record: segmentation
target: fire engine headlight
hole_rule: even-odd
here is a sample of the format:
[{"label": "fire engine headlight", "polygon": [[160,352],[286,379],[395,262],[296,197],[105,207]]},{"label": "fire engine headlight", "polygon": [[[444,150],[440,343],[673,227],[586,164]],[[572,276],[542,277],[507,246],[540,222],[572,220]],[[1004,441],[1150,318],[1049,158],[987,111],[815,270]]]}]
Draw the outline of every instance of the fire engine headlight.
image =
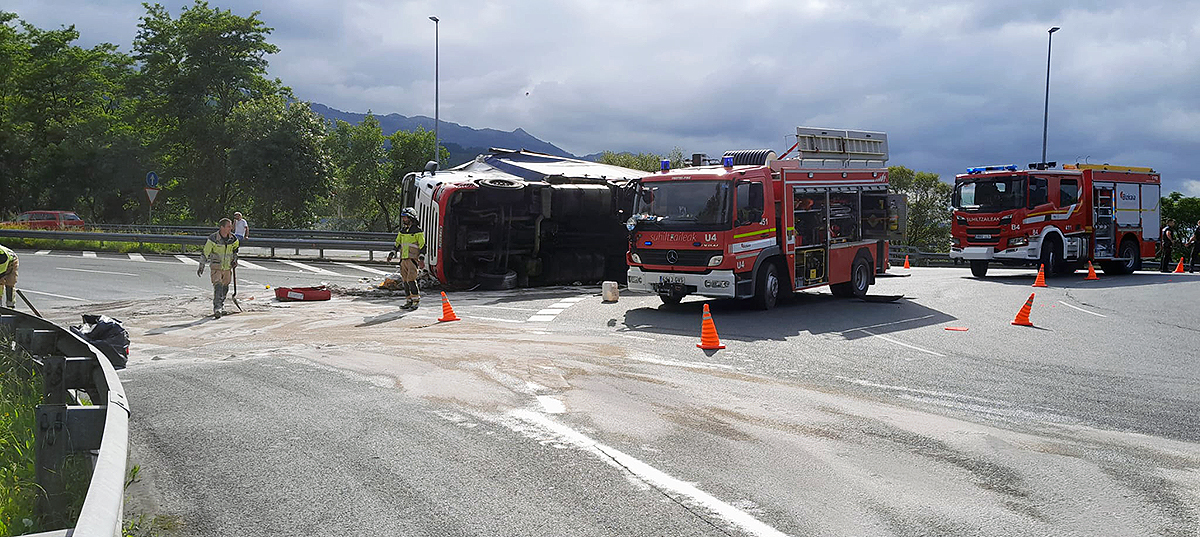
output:
[{"label": "fire engine headlight", "polygon": [[711,257],[708,263],[708,267],[713,267],[718,266],[723,263],[723,255],[718,255]]},{"label": "fire engine headlight", "polygon": [[636,253],[632,253],[631,256],[632,261],[635,263],[641,264],[642,262],[639,255]]},{"label": "fire engine headlight", "polygon": [[1020,237],[1016,238],[1010,238],[1008,241],[1008,247],[1017,247],[1024,246],[1028,244],[1028,239],[1024,237]]}]

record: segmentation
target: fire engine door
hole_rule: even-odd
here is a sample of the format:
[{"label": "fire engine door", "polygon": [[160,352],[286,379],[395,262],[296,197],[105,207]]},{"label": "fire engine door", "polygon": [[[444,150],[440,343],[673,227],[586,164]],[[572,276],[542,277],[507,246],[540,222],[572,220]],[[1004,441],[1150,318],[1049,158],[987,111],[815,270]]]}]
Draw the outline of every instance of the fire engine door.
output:
[{"label": "fire engine door", "polygon": [[758,251],[776,244],[776,231],[772,217],[766,209],[763,183],[758,181],[741,181],[736,185],[733,236],[730,250],[738,260],[738,271],[753,269],[754,261]]},{"label": "fire engine door", "polygon": [[828,256],[828,193],[823,190],[795,188],[793,192],[793,223],[795,230],[795,246],[796,250],[794,275],[797,288],[820,284],[828,281],[826,268]]},{"label": "fire engine door", "polygon": [[1114,201],[1115,191],[1112,183],[1094,183],[1093,188],[1093,215],[1095,242],[1094,258],[1110,258],[1115,256],[1115,229],[1114,212],[1115,206]]}]

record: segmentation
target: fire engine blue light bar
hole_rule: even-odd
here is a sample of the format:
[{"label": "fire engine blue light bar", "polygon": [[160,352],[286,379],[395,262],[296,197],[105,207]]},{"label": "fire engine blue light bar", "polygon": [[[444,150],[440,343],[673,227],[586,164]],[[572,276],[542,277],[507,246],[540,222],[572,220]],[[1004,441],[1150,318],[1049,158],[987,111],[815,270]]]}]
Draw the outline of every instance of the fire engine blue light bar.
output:
[{"label": "fire engine blue light bar", "polygon": [[670,160],[666,159],[662,159],[664,160],[661,160],[660,165],[661,171],[665,172],[670,170]]},{"label": "fire engine blue light bar", "polygon": [[722,165],[725,167],[731,167],[734,165],[733,162],[733,157],[731,156],[723,156],[722,159]]},{"label": "fire engine blue light bar", "polygon": [[1016,165],[1011,164],[1007,165],[997,165],[974,167],[968,168],[966,173],[972,174],[985,172],[1006,170],[1007,171],[1015,171],[1018,169]]}]

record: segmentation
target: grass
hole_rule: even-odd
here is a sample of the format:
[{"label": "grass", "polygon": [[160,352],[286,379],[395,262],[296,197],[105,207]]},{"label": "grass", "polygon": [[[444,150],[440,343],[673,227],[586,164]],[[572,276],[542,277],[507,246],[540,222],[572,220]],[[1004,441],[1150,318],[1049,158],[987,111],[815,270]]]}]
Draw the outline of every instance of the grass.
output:
[{"label": "grass", "polygon": [[85,496],[91,473],[87,458],[84,454],[69,455],[61,468],[67,480],[68,499],[66,512],[43,515],[36,514],[36,505],[42,492],[36,481],[36,463],[34,431],[36,406],[41,402],[41,378],[28,354],[13,344],[10,339],[0,336],[0,492],[0,535],[15,535],[60,529],[70,526],[77,517]]},{"label": "grass", "polygon": [[122,253],[131,253],[129,252],[172,254],[200,251],[201,247],[194,245],[181,245],[123,242],[84,240],[61,240],[45,239],[5,238],[2,243],[10,248],[40,250],[67,250],[106,251]]}]

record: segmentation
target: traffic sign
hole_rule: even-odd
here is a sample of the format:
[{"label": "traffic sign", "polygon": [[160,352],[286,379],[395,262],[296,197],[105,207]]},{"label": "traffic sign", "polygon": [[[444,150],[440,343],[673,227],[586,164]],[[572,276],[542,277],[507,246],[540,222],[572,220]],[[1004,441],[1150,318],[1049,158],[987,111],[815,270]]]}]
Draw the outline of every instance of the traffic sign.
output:
[{"label": "traffic sign", "polygon": [[[152,171],[147,174],[146,179],[146,183],[148,187],[152,188],[156,188],[159,182],[159,178],[156,172]],[[153,201],[153,198],[150,199]]]},{"label": "traffic sign", "polygon": [[157,195],[161,189],[155,188],[149,188],[144,188],[147,195],[151,205],[153,205]]}]

